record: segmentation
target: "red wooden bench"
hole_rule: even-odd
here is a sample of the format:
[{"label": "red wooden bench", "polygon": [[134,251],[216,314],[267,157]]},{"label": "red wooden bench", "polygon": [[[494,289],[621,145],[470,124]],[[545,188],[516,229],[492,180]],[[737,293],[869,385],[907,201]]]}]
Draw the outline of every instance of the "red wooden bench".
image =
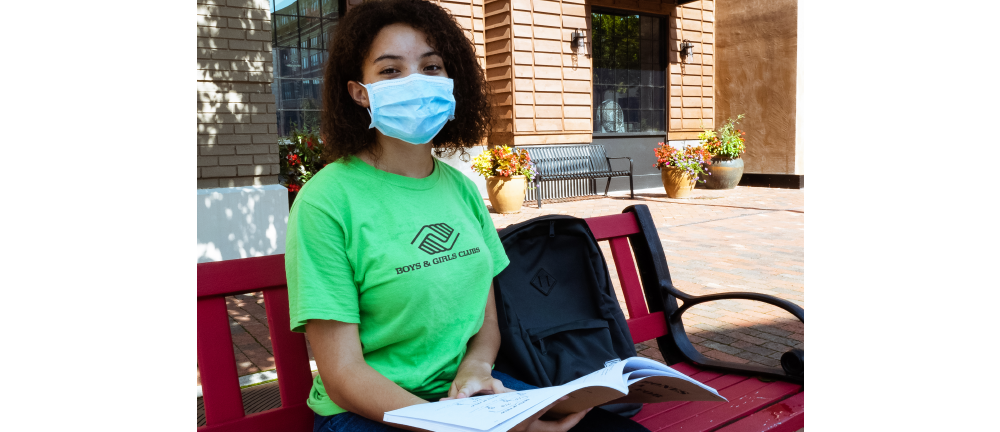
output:
[{"label": "red wooden bench", "polygon": [[[313,414],[305,403],[312,381],[304,335],[290,332],[283,254],[263,257],[198,264],[198,362],[201,375],[206,424],[197,429],[203,432],[240,431],[312,431]],[[700,302],[732,298],[762,301],[784,308],[802,321],[803,309],[786,301],[755,293],[732,293],[695,297],[676,290],[672,285],[661,245],[652,219],[645,205],[628,207],[623,214],[586,219],[596,239],[609,242],[629,314],[629,327],[635,344],[656,338],[665,359],[672,363],[672,367],[718,390],[729,402],[678,402],[646,405],[633,419],[654,431],[719,431],[734,432],[767,431],[795,431],[804,427],[804,391],[800,376],[791,376],[781,369],[748,366],[717,361],[701,356],[688,341],[680,319],[684,311]],[[246,415],[240,391],[224,297],[263,290],[277,373],[281,404],[278,408]],[[675,298],[684,300],[679,308]]]}]

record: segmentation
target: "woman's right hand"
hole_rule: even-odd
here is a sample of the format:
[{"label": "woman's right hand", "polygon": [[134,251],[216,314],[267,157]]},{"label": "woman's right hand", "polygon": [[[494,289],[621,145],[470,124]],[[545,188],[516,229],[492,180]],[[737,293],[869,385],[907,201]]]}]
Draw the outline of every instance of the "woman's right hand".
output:
[{"label": "woman's right hand", "polygon": [[513,428],[509,431],[516,432],[566,432],[577,424],[592,408],[568,415],[558,420],[545,420],[539,419],[550,409],[560,402],[564,401],[568,397],[563,397],[536,413]]}]

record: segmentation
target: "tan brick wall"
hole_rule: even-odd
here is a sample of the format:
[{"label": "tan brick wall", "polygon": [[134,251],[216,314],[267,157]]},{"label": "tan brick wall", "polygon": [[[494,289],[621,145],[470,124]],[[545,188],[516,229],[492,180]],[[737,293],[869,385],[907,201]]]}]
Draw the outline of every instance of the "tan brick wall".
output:
[{"label": "tan brick wall", "polygon": [[278,143],[275,99],[270,89],[273,77],[271,21],[268,0],[197,0],[197,68],[198,188],[230,187],[278,184]]}]

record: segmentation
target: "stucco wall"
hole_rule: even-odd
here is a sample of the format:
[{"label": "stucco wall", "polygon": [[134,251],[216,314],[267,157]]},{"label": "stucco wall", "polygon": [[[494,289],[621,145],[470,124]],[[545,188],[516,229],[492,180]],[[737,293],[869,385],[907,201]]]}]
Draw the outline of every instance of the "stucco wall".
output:
[{"label": "stucco wall", "polygon": [[797,47],[797,0],[716,0],[716,104],[715,123],[718,128],[727,118],[743,113],[748,117],[739,126],[746,132],[747,150],[744,159],[746,173],[789,174],[805,174],[796,170],[796,77]]}]

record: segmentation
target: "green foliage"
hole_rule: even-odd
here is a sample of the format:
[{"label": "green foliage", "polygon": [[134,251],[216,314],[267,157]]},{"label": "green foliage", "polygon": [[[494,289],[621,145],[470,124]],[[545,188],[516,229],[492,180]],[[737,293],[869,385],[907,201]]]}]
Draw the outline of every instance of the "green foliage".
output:
[{"label": "green foliage", "polygon": [[689,146],[681,150],[674,148],[668,143],[660,142],[658,147],[654,149],[654,153],[657,159],[657,163],[653,166],[659,169],[664,169],[668,167],[679,169],[686,172],[690,176],[700,182],[705,182],[700,176],[708,174],[708,167],[711,163],[712,156],[704,146]]},{"label": "green foliage", "polygon": [[279,161],[280,165],[279,178],[279,183],[285,185],[290,192],[297,192],[317,172],[326,165],[322,159],[322,143],[319,138],[318,126],[310,125],[300,128],[299,124],[293,124],[290,136],[279,138]]},{"label": "green foliage", "polygon": [[740,113],[735,120],[731,118],[720,127],[718,133],[712,130],[705,130],[699,137],[703,146],[714,156],[732,158],[739,158],[745,151],[745,132],[735,127],[746,116]]},{"label": "green foliage", "polygon": [[533,189],[531,182],[537,173],[537,171],[526,150],[522,149],[513,149],[505,145],[490,148],[475,157],[471,168],[478,174],[488,178],[494,176],[500,176],[504,177],[518,175],[525,175],[529,189]]}]

